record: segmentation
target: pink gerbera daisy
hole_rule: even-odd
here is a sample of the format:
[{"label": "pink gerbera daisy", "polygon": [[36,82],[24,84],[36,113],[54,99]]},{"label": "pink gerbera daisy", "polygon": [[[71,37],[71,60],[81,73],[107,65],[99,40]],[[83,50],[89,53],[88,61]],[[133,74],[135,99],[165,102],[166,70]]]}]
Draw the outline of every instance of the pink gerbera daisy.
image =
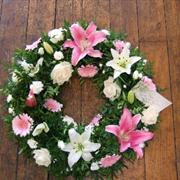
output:
[{"label": "pink gerbera daisy", "polygon": [[61,110],[63,106],[63,105],[59,103],[59,102],[55,100],[50,98],[51,99],[46,99],[44,105],[44,107],[50,111],[54,112],[58,112],[61,111]]},{"label": "pink gerbera daisy", "polygon": [[12,121],[12,126],[13,130],[16,135],[20,135],[21,137],[24,136],[28,135],[32,129],[33,121],[33,119],[29,116],[27,115],[29,114],[23,114],[25,113],[21,114],[15,117]]},{"label": "pink gerbera daisy", "polygon": [[121,157],[122,156],[116,155],[106,155],[105,157],[100,160],[100,167],[101,167],[105,168],[110,167],[116,163]]},{"label": "pink gerbera daisy", "polygon": [[82,66],[79,68],[78,69],[78,73],[81,77],[85,77],[89,78],[93,77],[97,74],[98,70],[98,68],[96,66],[92,65],[88,65],[86,66]]}]

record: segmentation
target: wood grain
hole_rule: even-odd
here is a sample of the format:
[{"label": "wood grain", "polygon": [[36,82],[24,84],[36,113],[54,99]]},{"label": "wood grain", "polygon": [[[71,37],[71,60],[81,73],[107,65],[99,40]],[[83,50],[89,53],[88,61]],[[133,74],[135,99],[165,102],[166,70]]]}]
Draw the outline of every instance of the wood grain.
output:
[{"label": "wood grain", "polygon": [[[63,21],[67,20],[72,23],[82,19],[89,21],[95,20],[97,24],[100,28],[112,29],[118,32],[122,30],[128,33],[128,38],[134,46],[139,46],[141,50],[147,54],[147,59],[150,59],[154,64],[155,76],[155,80],[161,87],[167,90],[162,94],[172,101],[173,105],[161,113],[161,122],[155,134],[154,141],[150,142],[149,146],[145,151],[145,157],[141,160],[136,161],[134,164],[128,164],[129,169],[124,169],[123,173],[118,174],[117,180],[175,180],[180,178],[180,115],[180,105],[179,101],[180,97],[179,93],[180,87],[180,56],[179,52],[180,42],[180,13],[179,15],[180,4],[180,0],[51,0],[47,1],[43,0],[0,0],[0,78],[0,86],[7,78],[8,72],[2,68],[4,64],[9,64],[13,52],[16,47],[23,47],[25,43],[29,44],[33,41],[37,39],[42,31],[48,31],[54,27],[59,27],[63,25]],[[21,155],[17,155],[18,148],[14,141],[8,138],[7,129],[2,121],[5,111],[1,109],[0,116],[0,180],[55,180],[55,177],[48,175],[45,169],[37,166],[34,161],[30,161]],[[82,86],[77,77],[73,77],[69,85],[65,87],[62,93],[62,97],[65,107],[65,113],[71,116],[78,122],[84,122],[88,123],[95,114],[99,112],[98,107],[103,103],[102,99],[98,96],[98,92],[91,80],[86,79]],[[4,97],[0,96],[0,102],[5,101]],[[74,178],[68,176],[67,180],[73,180]]]}]

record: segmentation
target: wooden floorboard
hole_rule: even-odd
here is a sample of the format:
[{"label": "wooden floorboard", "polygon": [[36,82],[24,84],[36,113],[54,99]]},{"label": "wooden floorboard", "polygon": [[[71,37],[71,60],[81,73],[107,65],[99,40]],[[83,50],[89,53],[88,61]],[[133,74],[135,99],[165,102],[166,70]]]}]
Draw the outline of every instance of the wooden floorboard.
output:
[{"label": "wooden floorboard", "polygon": [[[161,122],[155,133],[155,138],[146,149],[144,158],[135,162],[134,164],[128,164],[129,168],[118,174],[117,180],[175,180],[180,179],[180,97],[180,56],[179,52],[180,42],[180,1],[178,0],[47,0],[0,0],[0,86],[7,79],[8,71],[3,69],[3,64],[10,64],[10,59],[15,48],[19,47],[23,47],[27,44],[37,39],[42,31],[47,31],[55,27],[61,27],[65,19],[72,23],[82,19],[89,21],[96,20],[97,25],[101,28],[112,29],[116,31],[124,31],[128,33],[128,38],[134,46],[139,46],[141,50],[145,52],[147,56],[154,64],[155,80],[161,87],[167,90],[162,94],[172,101],[173,105],[161,113]],[[7,112],[1,109],[0,116],[0,180],[55,180],[55,178],[46,172],[45,168],[39,168],[34,162],[18,154],[19,149],[14,140],[8,138],[8,132],[3,120],[3,115]],[[102,100],[98,97],[98,93],[91,82],[86,80],[82,87],[75,76],[70,84],[63,91],[62,96],[65,107],[65,111],[68,115],[72,116],[79,122],[89,122],[93,115],[98,113],[98,109],[94,106],[102,104]],[[0,102],[5,101],[4,97],[0,96]],[[74,180],[70,176],[67,180]],[[2,102],[0,107],[3,108]]]}]

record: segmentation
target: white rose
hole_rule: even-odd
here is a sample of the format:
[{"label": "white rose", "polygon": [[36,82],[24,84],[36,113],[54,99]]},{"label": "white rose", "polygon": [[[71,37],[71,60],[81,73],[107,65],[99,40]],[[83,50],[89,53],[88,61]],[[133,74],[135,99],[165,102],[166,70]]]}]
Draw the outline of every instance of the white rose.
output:
[{"label": "white rose", "polygon": [[48,36],[50,37],[50,41],[55,44],[59,41],[60,41],[64,40],[64,36],[63,29],[61,28],[57,29],[54,29],[50,31],[49,30]]},{"label": "white rose", "polygon": [[38,94],[42,91],[44,86],[42,82],[40,81],[33,81],[31,85],[30,86],[31,91],[32,90],[34,94]]},{"label": "white rose", "polygon": [[107,98],[112,99],[110,100],[114,100],[119,97],[121,92],[121,88],[119,87],[117,83],[115,83],[113,77],[109,77],[108,79],[104,81],[104,88],[103,92]]},{"label": "white rose", "polygon": [[34,157],[35,160],[38,165],[48,167],[51,163],[51,156],[49,151],[47,150],[49,149],[43,148],[36,150],[33,151]]},{"label": "white rose", "polygon": [[55,60],[60,60],[64,58],[64,56],[62,52],[60,51],[55,51],[54,56]]},{"label": "white rose", "polygon": [[43,55],[44,53],[44,48],[42,47],[41,46],[38,50],[38,54]]},{"label": "white rose", "polygon": [[145,125],[149,125],[156,124],[158,116],[159,116],[159,112],[157,111],[155,107],[151,106],[142,112],[143,116],[142,116],[141,120]]},{"label": "white rose", "polygon": [[38,124],[34,130],[32,134],[34,136],[36,136],[42,133],[43,130],[46,134],[49,130],[49,128],[46,122],[44,122],[39,124]]},{"label": "white rose", "polygon": [[7,97],[7,101],[9,104],[10,100],[11,102],[13,98],[11,94],[10,93]]},{"label": "white rose", "polygon": [[57,84],[61,85],[65,82],[69,80],[72,75],[73,70],[71,64],[68,62],[64,61],[56,65],[53,69],[51,73],[51,78],[53,81],[53,83],[57,83]]},{"label": "white rose", "polygon": [[67,123],[68,125],[73,124],[75,127],[77,124],[72,117],[65,115],[62,121]]},{"label": "white rose", "polygon": [[95,171],[99,169],[99,166],[97,162],[93,162],[91,165],[90,169],[91,171]]},{"label": "white rose", "polygon": [[27,143],[31,149],[36,149],[38,144],[38,142],[33,139],[29,139],[28,138]]}]

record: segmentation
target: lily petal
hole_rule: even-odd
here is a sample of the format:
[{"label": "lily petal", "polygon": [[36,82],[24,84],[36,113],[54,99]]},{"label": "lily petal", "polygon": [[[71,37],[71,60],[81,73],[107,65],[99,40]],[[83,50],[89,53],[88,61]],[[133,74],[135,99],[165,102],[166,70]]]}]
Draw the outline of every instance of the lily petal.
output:
[{"label": "lily petal", "polygon": [[62,150],[66,152],[71,152],[73,149],[73,147],[71,143],[68,143],[67,145],[66,143]]},{"label": "lily petal", "polygon": [[82,141],[88,141],[89,140],[91,135],[91,131],[89,130],[84,131],[81,135]]},{"label": "lily petal", "polygon": [[88,38],[89,41],[92,42],[92,46],[96,46],[98,43],[102,42],[106,39],[106,35],[102,32],[100,31],[96,31],[96,32],[89,35]]},{"label": "lily petal", "polygon": [[81,55],[81,50],[80,49],[76,47],[76,48],[73,49],[72,54],[71,62],[73,66],[76,66],[78,64],[80,55]]},{"label": "lily petal", "polygon": [[71,48],[75,48],[76,46],[75,42],[71,40],[69,40],[65,41],[65,43],[63,45],[64,48],[70,47]]},{"label": "lily petal", "polygon": [[102,58],[100,57],[102,57],[102,53],[98,50],[91,49],[88,54],[89,56],[97,58],[96,57]]},{"label": "lily petal", "polygon": [[120,55],[119,52],[111,48],[111,52],[113,59],[119,59]]},{"label": "lily petal", "polygon": [[125,46],[122,51],[120,55],[120,56],[125,58],[128,59],[129,59],[130,53],[129,47],[128,49],[126,46]]},{"label": "lily petal", "polygon": [[132,56],[131,58],[130,56],[131,65],[132,65],[137,62],[142,58],[137,56]]},{"label": "lily petal", "polygon": [[72,143],[77,142],[81,137],[81,135],[75,131],[76,130],[72,128],[72,130],[71,128],[68,132],[71,144]]},{"label": "lily petal", "polygon": [[121,75],[121,71],[119,71],[115,70],[114,73],[113,78],[115,79]]},{"label": "lily petal", "polygon": [[132,146],[139,145],[139,144],[149,140],[153,138],[154,134],[153,136],[153,133],[144,131],[136,130],[137,131],[132,131],[130,134],[130,141]]},{"label": "lily petal", "polygon": [[82,154],[82,158],[86,161],[89,161],[94,157],[90,154],[92,153],[86,152]]},{"label": "lily petal", "polygon": [[97,150],[101,147],[101,144],[97,143],[87,142],[85,145],[84,152],[93,152]]},{"label": "lily petal", "polygon": [[141,119],[141,115],[140,114],[136,114],[136,115],[132,117],[133,125],[133,126],[135,129]]},{"label": "lily petal", "polygon": [[123,113],[119,122],[120,129],[125,132],[130,131],[128,130],[132,130],[132,116],[130,111],[126,108],[124,108],[123,111]]},{"label": "lily petal", "polygon": [[137,156],[137,158],[142,158],[143,156],[143,151],[141,147],[137,146],[131,148],[136,152]]},{"label": "lily petal", "polygon": [[80,44],[80,41],[84,39],[85,39],[86,36],[85,31],[79,24],[73,24],[70,29],[71,33],[71,36],[72,34],[74,41],[75,39],[76,44]]},{"label": "lily petal", "polygon": [[120,152],[124,152],[125,151],[129,148],[131,144],[130,143],[125,141],[121,141],[120,144]]},{"label": "lily petal", "polygon": [[82,155],[82,152],[80,151],[75,152],[77,151],[72,151],[69,153],[68,160],[68,164],[71,169],[73,165],[77,162],[78,162]]},{"label": "lily petal", "polygon": [[108,125],[107,127],[106,125],[105,131],[113,134],[116,136],[119,136],[120,132],[120,129],[118,125]]},{"label": "lily petal", "polygon": [[86,35],[90,35],[90,34],[95,32],[97,28],[97,26],[93,23],[95,22],[91,22],[88,26],[86,30]]}]

